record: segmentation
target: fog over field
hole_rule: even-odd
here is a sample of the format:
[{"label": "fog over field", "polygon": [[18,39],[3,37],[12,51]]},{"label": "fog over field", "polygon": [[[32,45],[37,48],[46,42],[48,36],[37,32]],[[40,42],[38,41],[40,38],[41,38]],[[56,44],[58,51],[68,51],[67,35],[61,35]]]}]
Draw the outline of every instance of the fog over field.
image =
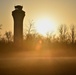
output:
[{"label": "fog over field", "polygon": [[[51,51],[50,53],[47,51],[43,52],[45,53],[41,52],[36,51],[32,52],[21,52],[8,54],[4,55],[0,55],[0,75],[76,75],[76,57],[74,56],[58,56],[58,54],[56,53]],[[53,56],[52,54],[53,53]],[[54,54],[55,53],[55,56]]]}]

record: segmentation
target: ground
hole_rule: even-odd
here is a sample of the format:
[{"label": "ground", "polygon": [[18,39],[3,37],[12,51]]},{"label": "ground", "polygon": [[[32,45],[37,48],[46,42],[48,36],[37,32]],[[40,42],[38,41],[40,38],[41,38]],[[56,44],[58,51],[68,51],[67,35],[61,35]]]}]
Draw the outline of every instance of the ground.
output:
[{"label": "ground", "polygon": [[15,52],[2,55],[4,54],[1,54],[0,57],[0,75],[76,75],[76,59],[75,54],[74,54],[70,52],[68,54],[65,52],[58,52],[61,53],[60,55],[56,52],[54,52],[50,51],[52,52],[47,51],[43,52],[35,51],[32,52]]}]

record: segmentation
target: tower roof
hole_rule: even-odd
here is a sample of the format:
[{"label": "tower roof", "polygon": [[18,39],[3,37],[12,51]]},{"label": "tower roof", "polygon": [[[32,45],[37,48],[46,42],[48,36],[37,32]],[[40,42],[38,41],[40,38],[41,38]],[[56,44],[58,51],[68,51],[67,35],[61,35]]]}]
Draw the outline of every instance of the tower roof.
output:
[{"label": "tower roof", "polygon": [[23,6],[19,5],[18,5],[14,7],[16,8],[14,9],[21,10],[22,10]]}]

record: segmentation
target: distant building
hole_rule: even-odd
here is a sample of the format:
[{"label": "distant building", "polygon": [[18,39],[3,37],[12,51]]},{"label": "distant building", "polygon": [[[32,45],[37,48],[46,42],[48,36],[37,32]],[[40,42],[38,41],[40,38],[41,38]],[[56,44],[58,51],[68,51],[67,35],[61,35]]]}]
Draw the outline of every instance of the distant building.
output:
[{"label": "distant building", "polygon": [[23,41],[23,21],[25,14],[26,13],[22,10],[23,6],[17,5],[16,7],[15,5],[15,9],[16,10],[12,11],[12,15],[14,20],[14,42],[19,42]]}]

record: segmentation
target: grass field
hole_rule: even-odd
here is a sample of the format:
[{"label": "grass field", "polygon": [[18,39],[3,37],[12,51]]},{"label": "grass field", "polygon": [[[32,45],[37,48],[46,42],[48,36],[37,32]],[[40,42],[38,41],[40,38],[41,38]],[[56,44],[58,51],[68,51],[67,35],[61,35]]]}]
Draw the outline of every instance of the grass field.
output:
[{"label": "grass field", "polygon": [[0,55],[0,75],[76,75],[76,57],[74,56],[67,56],[62,52],[63,53],[62,56],[58,56],[58,52],[57,54],[53,52],[43,52],[45,53],[41,52],[17,52],[19,53],[14,53],[2,55]]}]

